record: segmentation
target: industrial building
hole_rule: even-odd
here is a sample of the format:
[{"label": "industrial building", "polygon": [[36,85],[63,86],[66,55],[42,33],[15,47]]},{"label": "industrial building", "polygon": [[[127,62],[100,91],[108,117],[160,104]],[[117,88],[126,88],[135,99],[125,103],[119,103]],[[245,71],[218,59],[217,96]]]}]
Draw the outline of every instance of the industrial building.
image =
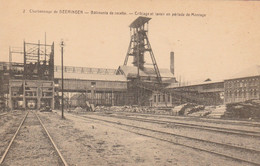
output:
[{"label": "industrial building", "polygon": [[173,98],[173,103],[179,104],[188,102],[201,104],[206,105],[219,105],[224,104],[224,81],[205,81],[203,82],[189,85],[185,85],[181,86],[174,84],[166,88],[172,91],[172,93],[177,93],[182,94],[178,97],[177,95],[177,98]]},{"label": "industrial building", "polygon": [[[81,97],[77,99],[87,101],[91,104],[100,105],[126,105],[125,100],[126,102],[125,96],[127,89],[127,82],[126,78],[122,75],[116,75],[116,69],[89,68],[85,67],[76,67],[64,66],[64,87],[65,97],[67,101],[74,95]],[[56,90],[57,92],[61,92],[61,67],[56,65],[54,70]],[[67,104],[72,104],[70,106],[76,107],[75,103],[70,103],[69,100]],[[82,96],[83,95],[86,97],[82,98]],[[75,96],[72,98],[76,99]],[[81,102],[83,101],[78,101]]]},{"label": "industrial building", "polygon": [[259,65],[255,65],[243,71],[242,71],[235,75],[231,78],[224,81],[225,93],[225,103],[243,102],[244,101],[254,99],[260,99],[260,67]]},{"label": "industrial building", "polygon": [[[208,81],[198,84],[180,86],[174,75],[174,52],[170,52],[170,61],[169,68],[162,69],[158,67],[152,48],[147,35],[148,31],[148,23],[151,18],[143,17],[139,17],[129,25],[131,34],[130,41],[123,65],[121,65],[116,69],[93,68],[68,66],[63,66],[64,80],[64,85],[63,89],[65,102],[65,107],[70,108],[79,106],[83,107],[91,104],[95,105],[114,106],[131,105],[161,107],[170,107],[187,102],[191,102],[206,105],[218,105],[226,103],[236,102],[260,98],[260,73],[259,66],[255,67],[255,72],[241,76],[237,76],[231,79],[219,81]],[[39,109],[43,106],[48,106],[52,108],[59,108],[61,104],[62,80],[62,67],[54,65],[54,44],[30,43],[24,42],[22,49],[18,50],[10,48],[9,55],[9,62],[0,62],[0,85],[0,101],[1,107],[7,106],[11,109]],[[12,62],[12,56],[23,56],[23,62]],[[130,57],[134,60],[128,65]],[[149,59],[151,63],[147,63]]]},{"label": "industrial building", "polygon": [[[24,42],[23,50],[18,50],[10,49],[9,53],[10,63],[1,63],[1,69],[3,69],[1,72],[3,77],[2,92],[4,99],[4,103],[11,109],[30,108],[35,109],[39,109],[42,105],[49,106],[54,108],[54,75],[53,71],[54,65],[54,42],[50,45],[43,44],[39,43],[28,43]],[[19,54],[19,56],[23,56],[24,62],[17,63],[13,63],[12,60],[14,54]]]}]

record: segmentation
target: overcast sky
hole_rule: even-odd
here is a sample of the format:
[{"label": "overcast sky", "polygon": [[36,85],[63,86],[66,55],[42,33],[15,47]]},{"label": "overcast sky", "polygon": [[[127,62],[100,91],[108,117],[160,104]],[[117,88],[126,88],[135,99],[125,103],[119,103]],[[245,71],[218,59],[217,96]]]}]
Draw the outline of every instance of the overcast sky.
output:
[{"label": "overcast sky", "polygon": [[[174,1],[170,0],[160,1],[147,0],[141,1],[114,1],[116,0],[107,1],[73,0],[75,1],[55,0],[36,1],[30,0],[16,1],[10,0],[8,1],[0,0],[0,61],[8,61],[9,46],[16,47],[23,47],[23,41],[37,43],[39,39],[43,44],[45,31],[47,35],[47,43],[55,42],[55,64],[60,66],[60,49],[59,44],[62,38],[65,42],[64,65],[75,66],[110,68],[118,69],[118,66],[123,64],[130,40],[129,24],[137,18],[141,13],[185,13],[205,14],[205,17],[197,16],[147,16],[152,18],[149,24],[149,39],[159,68],[169,68],[170,51],[175,51],[175,69],[177,78],[181,77],[184,81],[204,80],[208,78],[215,80],[228,78],[236,73],[253,65],[260,64],[260,2],[252,1]],[[60,14],[58,10],[82,10],[84,13],[93,11],[106,12],[124,12],[128,15],[74,14]],[[58,14],[36,13],[30,13],[30,10],[39,10],[52,11],[57,10]]]}]

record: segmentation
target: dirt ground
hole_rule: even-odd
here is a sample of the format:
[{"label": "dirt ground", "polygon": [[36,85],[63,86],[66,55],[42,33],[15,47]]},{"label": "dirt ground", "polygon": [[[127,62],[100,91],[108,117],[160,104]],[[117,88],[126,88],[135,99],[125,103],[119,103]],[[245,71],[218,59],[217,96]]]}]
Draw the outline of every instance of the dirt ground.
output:
[{"label": "dirt ground", "polygon": [[57,154],[39,122],[35,115],[33,113],[29,113],[17,136],[12,145],[2,165],[5,166],[25,166],[23,165],[40,166],[61,165],[61,163],[60,159]]},{"label": "dirt ground", "polygon": [[84,120],[76,118],[68,114],[65,114],[66,120],[61,119],[60,114],[53,112],[51,113],[39,113],[40,117],[56,143],[68,164],[77,166],[84,165],[102,165],[119,166],[124,165],[128,166],[139,165],[149,166],[153,165],[166,166],[178,165],[183,166],[200,165],[204,166],[213,165],[245,165],[235,161],[203,152],[197,151],[157,140],[122,130],[111,124],[89,120]]},{"label": "dirt ground", "polygon": [[15,112],[9,112],[8,114],[1,116],[0,117],[0,156],[2,156],[5,150],[13,136],[13,135],[18,127],[25,114],[23,113],[25,112],[19,112],[13,111]]},{"label": "dirt ground", "polygon": [[[180,135],[186,136],[194,138],[202,139],[215,142],[244,147],[247,148],[255,149],[260,150],[259,148],[260,146],[260,142],[259,138],[247,137],[223,133],[221,133],[198,129],[188,128],[176,126],[173,124],[163,124],[165,125],[159,124],[154,124],[145,122],[128,120],[126,119],[122,119],[111,117],[100,116],[96,115],[91,115],[89,114],[85,116],[90,117],[113,121],[123,123],[121,124],[126,124],[145,127],[147,128],[156,129],[160,131],[163,131],[175,134]],[[222,127],[226,127],[224,126],[219,126]],[[257,131],[256,128],[255,131]],[[84,116],[86,115],[81,115]]]}]

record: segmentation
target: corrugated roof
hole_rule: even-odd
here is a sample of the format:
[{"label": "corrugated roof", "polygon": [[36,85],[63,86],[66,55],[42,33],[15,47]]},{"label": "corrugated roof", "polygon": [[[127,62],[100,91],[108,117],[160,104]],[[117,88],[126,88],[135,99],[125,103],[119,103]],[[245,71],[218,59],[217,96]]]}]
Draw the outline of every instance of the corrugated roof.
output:
[{"label": "corrugated roof", "polygon": [[[126,77],[136,77],[137,75],[137,67],[133,66],[129,66],[123,65],[124,66],[119,66],[119,70],[122,70]],[[145,66],[144,70],[139,70],[139,75],[142,77],[148,77],[148,76],[152,77],[156,77],[156,74],[154,69],[152,68],[146,68]],[[161,77],[164,78],[174,78],[174,75],[169,71],[171,70],[167,69],[163,68],[164,69],[159,69]]]},{"label": "corrugated roof", "polygon": [[253,65],[255,66],[251,66],[251,67],[241,71],[241,72],[238,73],[234,75],[228,79],[226,80],[233,79],[247,77],[260,76],[260,65]]},{"label": "corrugated roof", "polygon": [[[124,75],[110,75],[94,74],[78,73],[68,73],[64,72],[64,79],[72,79],[89,80],[106,81],[120,81],[125,82],[127,81]],[[54,72],[54,77],[60,79],[61,79],[61,72]]]}]

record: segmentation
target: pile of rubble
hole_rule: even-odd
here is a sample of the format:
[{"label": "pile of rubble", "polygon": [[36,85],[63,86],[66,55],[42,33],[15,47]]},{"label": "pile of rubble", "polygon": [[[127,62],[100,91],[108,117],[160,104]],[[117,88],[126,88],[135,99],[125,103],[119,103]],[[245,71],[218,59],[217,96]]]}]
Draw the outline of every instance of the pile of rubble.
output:
[{"label": "pile of rubble", "polygon": [[86,112],[86,109],[84,109],[80,107],[76,107],[75,109],[70,111],[70,112],[77,113],[82,113]]},{"label": "pile of rubble", "polygon": [[224,105],[219,105],[221,106],[217,106],[212,109],[212,108],[208,110],[212,110],[211,111],[208,115],[208,117],[216,118],[220,118],[225,114],[226,110],[226,106]]},{"label": "pile of rubble", "polygon": [[243,119],[247,118],[252,119],[260,119],[260,100],[248,100],[248,101],[224,105],[214,106],[208,106],[200,105],[192,103],[187,103],[173,107],[156,107],[134,106],[100,106],[94,107],[94,105],[89,104],[89,106],[85,109],[78,107],[71,111],[71,112],[78,113],[82,113],[87,111],[108,112],[129,112],[136,113],[159,114],[169,115],[182,116],[193,116],[219,118],[234,118],[238,119],[243,118]]},{"label": "pile of rubble", "polygon": [[142,113],[159,114],[168,114],[169,116],[171,108],[157,108],[151,107],[139,106],[141,107],[135,106],[113,106],[109,107],[101,106],[97,106],[95,109],[95,111],[100,112],[111,112],[109,111],[118,112],[125,112]]},{"label": "pile of rubble", "polygon": [[260,119],[260,100],[259,100],[253,99],[255,100],[250,100],[243,102],[233,103],[225,105],[227,106],[226,111],[223,117],[226,118],[233,118],[250,119]]},{"label": "pile of rubble", "polygon": [[202,110],[204,110],[205,106],[201,105],[199,105],[192,103],[187,103],[185,104],[184,104],[178,112],[178,115],[190,115],[196,112],[198,112]]},{"label": "pile of rubble", "polygon": [[177,106],[174,107],[171,112],[171,115],[189,116],[206,116],[210,113],[212,112],[208,110],[207,110],[205,106],[203,105],[199,105],[192,103],[187,103]]},{"label": "pile of rubble", "polygon": [[217,118],[221,118],[226,110],[226,108],[224,105],[216,106],[209,106],[199,105],[192,103],[187,103],[173,107],[152,107],[124,106],[113,106],[109,107],[103,106],[97,106],[94,111],[101,112],[126,112],[141,113],[156,114],[160,114],[178,116],[200,116]]}]

